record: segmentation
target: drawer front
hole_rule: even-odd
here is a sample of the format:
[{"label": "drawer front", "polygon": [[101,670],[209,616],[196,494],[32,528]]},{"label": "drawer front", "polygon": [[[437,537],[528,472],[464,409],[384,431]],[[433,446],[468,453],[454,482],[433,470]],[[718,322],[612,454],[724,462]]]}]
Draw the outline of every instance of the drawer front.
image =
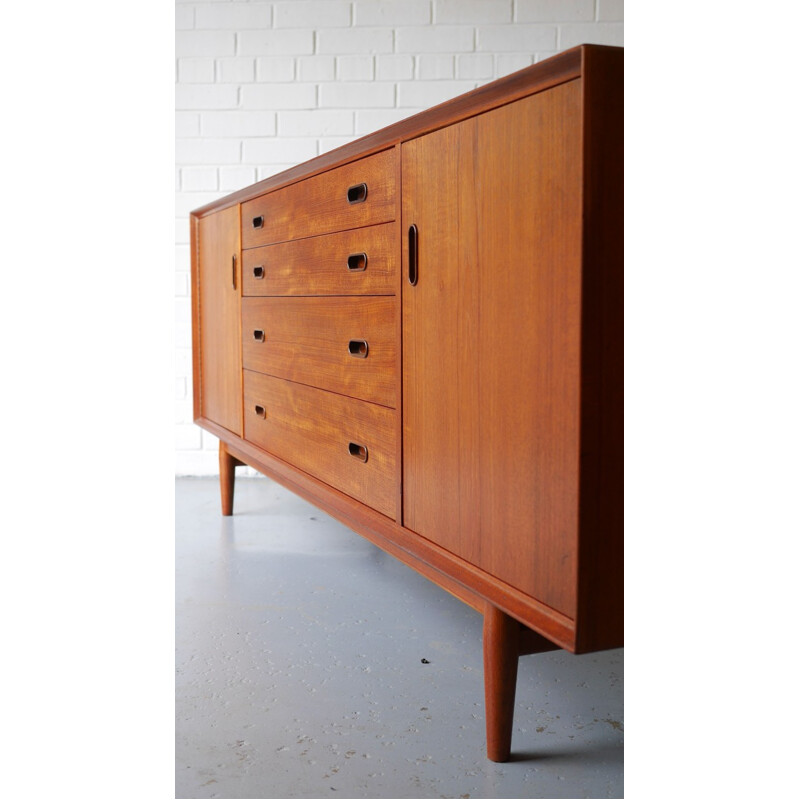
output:
[{"label": "drawer front", "polygon": [[396,412],[379,406],[321,390],[244,370],[244,433],[248,441],[393,519],[396,515]]},{"label": "drawer front", "polygon": [[319,298],[298,297],[294,298],[244,298],[242,302],[243,364],[245,368],[394,408],[396,404],[397,358],[396,300],[392,297],[341,297]]},{"label": "drawer front", "polygon": [[394,220],[396,212],[395,169],[395,150],[391,149],[345,165],[253,199],[242,205],[242,247],[247,248],[377,224]]},{"label": "drawer front", "polygon": [[387,223],[370,227],[259,247],[244,251],[243,256],[242,281],[243,295],[248,296],[359,295],[388,295],[396,293],[396,276],[398,247],[395,224]]}]

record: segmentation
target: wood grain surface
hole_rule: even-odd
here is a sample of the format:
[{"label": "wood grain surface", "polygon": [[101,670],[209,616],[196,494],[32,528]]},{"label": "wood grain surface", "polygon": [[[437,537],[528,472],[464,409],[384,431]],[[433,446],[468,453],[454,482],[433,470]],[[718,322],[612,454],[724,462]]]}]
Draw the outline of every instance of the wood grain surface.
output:
[{"label": "wood grain surface", "polygon": [[505,762],[510,757],[519,654],[520,650],[521,627],[518,622],[487,602],[484,612],[483,633],[483,648],[487,757],[494,762]]},{"label": "wood grain surface", "polygon": [[[394,411],[380,406],[254,372],[244,370],[245,439],[391,518],[395,518],[395,480],[396,460]],[[366,462],[350,453],[350,444],[367,449]],[[256,405],[263,409],[263,419],[256,411]]]},{"label": "wood grain surface", "polygon": [[[396,404],[396,373],[397,345],[395,333],[396,301],[395,297],[324,297],[268,298],[243,298],[243,362],[245,368],[394,408]],[[351,341],[367,343],[367,357],[353,356],[348,346]],[[264,341],[255,339],[254,331],[263,332]]]},{"label": "wood grain surface", "polygon": [[577,575],[581,269],[581,85],[578,79],[403,145],[403,226],[419,226],[419,282],[404,287],[404,524],[571,618],[575,616]]},{"label": "wood grain surface", "polygon": [[195,312],[193,316],[195,335],[194,383],[199,389],[195,405],[195,416],[207,418],[241,436],[242,428],[241,394],[242,390],[240,334],[240,286],[239,207],[235,206],[200,219],[193,229],[193,246],[195,267]]},{"label": "wood grain surface", "polygon": [[[249,296],[367,295],[390,295],[396,293],[396,276],[399,253],[396,243],[395,223],[387,223],[343,232],[254,248],[243,251],[243,295]],[[350,256],[355,270],[348,267]]]},{"label": "wood grain surface", "polygon": [[[367,226],[394,220],[396,215],[395,149],[391,148],[382,152],[353,162],[246,202],[242,206],[242,247],[246,248]],[[352,204],[348,201],[348,188],[366,184],[367,192],[365,201]],[[263,217],[263,227],[253,227],[253,220],[257,217]]]}]

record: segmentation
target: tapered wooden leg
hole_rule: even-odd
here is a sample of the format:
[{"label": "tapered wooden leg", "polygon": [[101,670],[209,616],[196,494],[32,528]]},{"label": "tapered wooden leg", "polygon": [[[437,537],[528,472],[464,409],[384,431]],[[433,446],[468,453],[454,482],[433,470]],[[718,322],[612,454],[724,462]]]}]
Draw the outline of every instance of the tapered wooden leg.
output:
[{"label": "tapered wooden leg", "polygon": [[487,755],[490,760],[503,763],[510,756],[521,627],[519,623],[492,605],[487,603],[484,612],[483,639]]},{"label": "tapered wooden leg", "polygon": [[219,462],[220,482],[222,513],[226,517],[232,515],[233,509],[235,466],[241,463],[228,452],[224,443],[220,441],[219,446]]}]

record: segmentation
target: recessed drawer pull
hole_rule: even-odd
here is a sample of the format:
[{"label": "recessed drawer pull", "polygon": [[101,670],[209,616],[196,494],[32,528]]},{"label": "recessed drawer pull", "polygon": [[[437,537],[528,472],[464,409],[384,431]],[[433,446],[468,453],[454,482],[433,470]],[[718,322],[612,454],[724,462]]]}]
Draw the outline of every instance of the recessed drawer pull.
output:
[{"label": "recessed drawer pull", "polygon": [[253,228],[262,228],[264,221],[264,216],[257,216],[252,219]]},{"label": "recessed drawer pull", "polygon": [[265,342],[265,334],[263,330],[253,330],[253,337],[256,341],[261,342]]},{"label": "recessed drawer pull", "polygon": [[367,183],[362,183],[360,184],[354,185],[348,188],[347,193],[347,199],[349,204],[357,204],[365,201],[367,197]]},{"label": "recessed drawer pull", "polygon": [[365,270],[367,266],[367,254],[362,252],[363,253],[354,253],[349,255],[347,261],[347,269],[352,272]]},{"label": "recessed drawer pull", "polygon": [[353,442],[350,442],[348,446],[349,452],[352,456],[364,462],[366,462],[368,458],[368,451],[367,447]]},{"label": "recessed drawer pull", "polygon": [[255,405],[254,409],[255,413],[258,417],[262,419],[266,419],[266,411],[264,406],[259,405]]},{"label": "recessed drawer pull", "polygon": [[348,347],[349,352],[352,356],[360,358],[367,358],[369,348],[367,340],[350,340]]},{"label": "recessed drawer pull", "polygon": [[264,269],[263,265],[253,267],[253,274],[256,279],[263,279],[264,275]]}]

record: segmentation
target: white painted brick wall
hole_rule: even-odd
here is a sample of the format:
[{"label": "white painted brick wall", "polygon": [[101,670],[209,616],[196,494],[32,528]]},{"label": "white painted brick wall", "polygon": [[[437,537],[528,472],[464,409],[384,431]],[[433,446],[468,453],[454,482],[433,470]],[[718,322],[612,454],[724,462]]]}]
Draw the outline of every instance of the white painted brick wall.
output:
[{"label": "white painted brick wall", "polygon": [[623,44],[623,0],[280,0],[274,3],[239,0],[180,0],[176,5],[176,253],[175,257],[176,371],[176,474],[183,475],[217,474],[216,439],[192,424],[191,334],[189,288],[189,210],[471,89],[580,43]]},{"label": "white painted brick wall", "polygon": [[217,138],[238,138],[257,136],[274,136],[276,132],[276,116],[274,111],[268,110],[219,110],[206,113],[201,115],[200,124],[200,133],[202,137]]},{"label": "white painted brick wall", "polygon": [[439,0],[433,3],[433,23],[450,24],[487,23],[510,23],[512,19],[512,0]]}]

